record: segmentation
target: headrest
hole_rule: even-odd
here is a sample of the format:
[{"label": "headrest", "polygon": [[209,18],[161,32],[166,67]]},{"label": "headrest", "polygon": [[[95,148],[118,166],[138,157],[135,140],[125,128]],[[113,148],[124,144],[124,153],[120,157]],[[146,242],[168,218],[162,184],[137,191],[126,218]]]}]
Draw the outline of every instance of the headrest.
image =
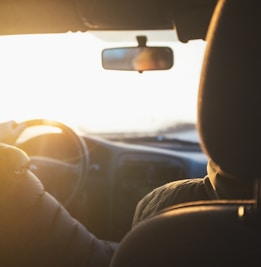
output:
[{"label": "headrest", "polygon": [[210,25],[207,37],[208,42],[201,77],[198,100],[198,125],[203,149],[214,162],[219,165],[222,170],[234,176],[241,177],[253,178],[261,176],[261,68],[261,24],[260,5],[259,0],[220,0],[217,5],[212,19]]}]

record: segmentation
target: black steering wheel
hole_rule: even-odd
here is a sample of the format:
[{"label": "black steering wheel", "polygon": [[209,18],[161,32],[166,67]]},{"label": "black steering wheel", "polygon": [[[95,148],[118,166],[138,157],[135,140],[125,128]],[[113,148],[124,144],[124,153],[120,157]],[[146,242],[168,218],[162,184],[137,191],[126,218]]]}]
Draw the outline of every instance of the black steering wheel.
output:
[{"label": "black steering wheel", "polygon": [[[23,135],[28,128],[45,126],[49,127],[56,128],[63,134],[65,135],[66,139],[71,141],[74,148],[77,152],[77,155],[73,154],[73,160],[67,161],[57,159],[49,156],[41,155],[41,151],[45,148],[39,150],[36,155],[32,155],[28,154],[32,162],[31,167],[31,171],[36,174],[45,186],[44,180],[47,176],[50,184],[52,181],[52,169],[63,169],[63,174],[65,177],[69,173],[73,173],[75,178],[71,179],[70,190],[67,190],[66,196],[59,199],[55,193],[47,189],[47,191],[53,195],[67,208],[72,202],[81,188],[88,174],[89,164],[89,154],[88,149],[86,144],[80,136],[69,127],[64,124],[60,122],[50,120],[42,119],[34,119],[22,122],[26,127],[21,135]],[[42,175],[38,175],[37,172],[38,165],[42,166],[45,172],[41,171]],[[27,153],[26,149],[18,144],[18,146],[25,150]],[[65,179],[64,177],[61,177],[60,180]],[[42,147],[45,144],[41,144]],[[56,186],[60,187],[59,185]]]}]

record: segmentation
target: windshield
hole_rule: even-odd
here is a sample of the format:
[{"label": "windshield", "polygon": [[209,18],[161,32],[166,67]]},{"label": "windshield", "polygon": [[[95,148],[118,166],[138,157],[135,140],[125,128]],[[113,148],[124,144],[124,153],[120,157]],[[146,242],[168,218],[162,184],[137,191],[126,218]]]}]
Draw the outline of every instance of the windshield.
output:
[{"label": "windshield", "polygon": [[[43,118],[57,120],[90,133],[151,133],[180,124],[196,122],[196,116],[197,94],[203,54],[206,42],[198,40],[186,44],[179,42],[174,31],[130,32],[98,32],[33,35],[0,36],[0,69],[1,75],[0,84],[2,96],[0,118],[0,122],[12,119],[19,121],[35,118]],[[128,46],[137,46],[136,36],[142,34],[148,36],[148,46],[167,46],[172,48],[174,53],[174,66],[169,70],[140,72],[132,71],[121,71],[103,70],[101,62],[101,53],[104,48]]]}]

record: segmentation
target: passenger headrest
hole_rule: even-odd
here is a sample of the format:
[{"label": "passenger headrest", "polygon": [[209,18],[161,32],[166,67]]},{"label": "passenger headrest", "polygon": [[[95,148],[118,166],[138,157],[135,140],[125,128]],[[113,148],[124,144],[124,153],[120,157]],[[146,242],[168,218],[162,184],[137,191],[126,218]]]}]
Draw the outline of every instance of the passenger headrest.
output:
[{"label": "passenger headrest", "polygon": [[253,178],[261,176],[261,57],[261,22],[260,5],[259,0],[220,0],[218,3],[211,21],[207,38],[208,42],[201,77],[198,101],[198,125],[203,149],[215,163],[219,165],[222,170],[234,176],[239,177]]}]

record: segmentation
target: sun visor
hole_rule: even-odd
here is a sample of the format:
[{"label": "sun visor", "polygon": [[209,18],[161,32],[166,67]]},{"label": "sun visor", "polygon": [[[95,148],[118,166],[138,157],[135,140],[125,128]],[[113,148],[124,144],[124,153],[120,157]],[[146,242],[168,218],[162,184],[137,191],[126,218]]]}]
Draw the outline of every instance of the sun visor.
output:
[{"label": "sun visor", "polygon": [[69,0],[5,0],[0,0],[0,35],[35,33],[62,33],[70,31],[83,31],[87,29],[80,18],[74,2],[75,1]]},{"label": "sun visor", "polygon": [[210,20],[216,4],[217,0],[196,0],[192,1],[186,0],[149,0],[133,0],[129,1],[115,0],[75,0],[81,17],[85,24],[90,29],[95,29],[134,30],[172,29],[176,27],[179,39],[183,42],[194,39],[205,39],[206,34]]},{"label": "sun visor", "polygon": [[75,0],[77,6],[81,17],[84,21],[88,28],[95,29],[131,30],[135,30],[168,29],[172,29],[174,25],[172,10],[169,8],[170,4],[170,0],[160,0],[162,1],[154,0],[130,0],[126,1],[118,0]]}]

